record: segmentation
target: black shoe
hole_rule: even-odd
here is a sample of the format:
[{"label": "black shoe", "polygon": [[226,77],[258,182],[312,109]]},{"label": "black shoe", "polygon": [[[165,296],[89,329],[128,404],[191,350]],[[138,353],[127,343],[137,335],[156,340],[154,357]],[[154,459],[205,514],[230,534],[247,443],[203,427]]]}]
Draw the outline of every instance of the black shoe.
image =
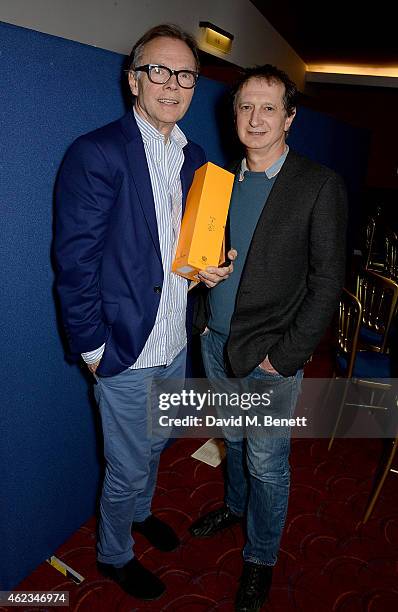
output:
[{"label": "black shoe", "polygon": [[227,506],[223,506],[220,508],[212,511],[195,521],[189,528],[191,535],[195,537],[211,537],[216,533],[242,521],[242,517],[231,512]]},{"label": "black shoe", "polygon": [[165,552],[170,552],[175,550],[180,545],[180,541],[173,529],[163,521],[151,514],[145,521],[132,523],[132,530],[137,532],[143,534],[152,545],[159,550]]},{"label": "black shoe", "polygon": [[273,569],[272,566],[261,565],[245,561],[239,587],[235,601],[235,612],[258,612],[261,608],[266,600],[271,586]]},{"label": "black shoe", "polygon": [[165,586],[159,578],[146,568],[135,558],[135,557],[119,569],[113,565],[98,562],[97,565],[99,571],[105,576],[115,581],[125,592],[134,597],[145,600],[152,600],[157,599],[162,595],[165,590]]}]

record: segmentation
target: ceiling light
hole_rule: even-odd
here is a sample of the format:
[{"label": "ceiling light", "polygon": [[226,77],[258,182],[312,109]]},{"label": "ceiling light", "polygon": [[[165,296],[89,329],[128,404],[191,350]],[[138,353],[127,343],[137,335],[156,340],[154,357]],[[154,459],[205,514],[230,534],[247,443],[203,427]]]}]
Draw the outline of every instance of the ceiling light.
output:
[{"label": "ceiling light", "polygon": [[320,65],[316,64],[307,65],[307,71],[316,73],[340,74],[370,76],[385,77],[398,77],[398,67],[390,66],[375,66],[353,65],[340,65],[324,64]]},{"label": "ceiling light", "polygon": [[211,46],[212,47],[223,53],[228,53],[231,51],[232,43],[234,36],[228,32],[209,22],[201,21],[199,23],[199,27],[202,28],[203,33],[203,37],[201,42]]}]

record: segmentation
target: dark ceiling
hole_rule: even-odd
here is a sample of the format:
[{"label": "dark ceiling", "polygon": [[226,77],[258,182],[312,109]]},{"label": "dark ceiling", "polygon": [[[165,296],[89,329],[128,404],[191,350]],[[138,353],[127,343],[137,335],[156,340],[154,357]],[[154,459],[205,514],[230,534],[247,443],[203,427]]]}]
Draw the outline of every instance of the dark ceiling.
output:
[{"label": "dark ceiling", "polygon": [[351,63],[373,65],[398,65],[398,37],[397,10],[393,10],[394,2],[376,2],[372,3],[344,1],[326,2],[287,2],[283,0],[251,0],[257,8],[306,63]]}]

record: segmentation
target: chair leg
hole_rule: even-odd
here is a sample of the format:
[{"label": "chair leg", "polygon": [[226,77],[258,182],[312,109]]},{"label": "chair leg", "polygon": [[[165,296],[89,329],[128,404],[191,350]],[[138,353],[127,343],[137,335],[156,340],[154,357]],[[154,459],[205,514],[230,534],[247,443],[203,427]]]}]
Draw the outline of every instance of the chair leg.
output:
[{"label": "chair leg", "polygon": [[[332,434],[329,443],[328,447],[328,451],[330,451],[334,441],[338,427],[340,422],[348,391],[350,379],[346,379],[345,382],[343,395],[338,414]],[[328,392],[328,394],[330,390],[329,388]]]},{"label": "chair leg", "polygon": [[386,478],[389,472],[397,450],[398,441],[398,437],[396,437],[393,442],[390,454],[389,453],[388,459],[380,479],[374,492],[369,502],[365,511],[364,516],[362,520],[362,524],[366,523],[370,517],[385,481]]}]

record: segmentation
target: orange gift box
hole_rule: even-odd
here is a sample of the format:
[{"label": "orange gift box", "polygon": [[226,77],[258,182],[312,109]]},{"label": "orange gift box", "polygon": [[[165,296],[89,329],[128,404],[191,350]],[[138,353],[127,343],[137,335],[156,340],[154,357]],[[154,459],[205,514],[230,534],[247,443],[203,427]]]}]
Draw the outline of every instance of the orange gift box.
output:
[{"label": "orange gift box", "polygon": [[196,170],[192,184],[187,197],[185,211],[183,216],[175,258],[172,267],[172,271],[191,280],[197,280],[197,272],[209,266],[217,266],[224,261],[224,233],[235,175],[210,162],[208,162]]}]

